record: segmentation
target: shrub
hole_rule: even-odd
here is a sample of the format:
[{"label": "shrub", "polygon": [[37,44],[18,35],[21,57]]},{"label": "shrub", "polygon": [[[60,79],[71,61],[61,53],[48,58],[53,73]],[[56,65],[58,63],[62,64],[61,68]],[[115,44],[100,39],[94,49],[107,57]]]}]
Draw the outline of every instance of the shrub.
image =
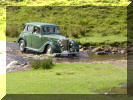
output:
[{"label": "shrub", "polygon": [[41,68],[46,69],[50,69],[54,66],[53,65],[52,59],[46,59],[44,60],[35,60],[31,65],[32,68],[37,69]]},{"label": "shrub", "polygon": [[86,30],[85,28],[81,28],[79,31],[79,33],[83,36],[85,36]]},{"label": "shrub", "polygon": [[18,30],[17,27],[13,26],[9,26],[11,27],[7,27],[6,33],[6,37],[7,36],[15,37],[18,36],[19,32],[18,34]]},{"label": "shrub", "polygon": [[72,37],[77,38],[78,38],[78,35],[73,29],[70,33]]}]

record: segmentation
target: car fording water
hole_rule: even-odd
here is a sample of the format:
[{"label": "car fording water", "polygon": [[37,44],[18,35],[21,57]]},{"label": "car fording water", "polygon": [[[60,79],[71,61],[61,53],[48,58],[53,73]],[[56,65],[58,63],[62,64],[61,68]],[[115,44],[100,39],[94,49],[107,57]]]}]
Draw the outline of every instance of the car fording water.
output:
[{"label": "car fording water", "polygon": [[46,23],[36,22],[32,22],[30,23],[26,23],[23,30],[19,36],[18,40],[16,41],[19,43],[19,47],[21,52],[25,52],[27,49],[41,53],[51,54],[55,53],[53,54],[60,55],[66,55],[64,56],[70,55],[74,55],[78,53],[79,51],[79,46],[75,41],[71,40],[68,38],[64,36],[62,36],[60,31],[59,26],[58,26],[54,24]]}]

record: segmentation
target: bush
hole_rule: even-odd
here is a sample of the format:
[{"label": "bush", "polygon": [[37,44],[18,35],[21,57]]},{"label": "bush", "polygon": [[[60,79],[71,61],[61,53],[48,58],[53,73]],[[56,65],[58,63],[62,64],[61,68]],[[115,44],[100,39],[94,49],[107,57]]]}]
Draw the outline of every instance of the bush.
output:
[{"label": "bush", "polygon": [[11,27],[7,27],[6,33],[6,37],[7,36],[15,37],[19,35],[19,33],[17,27],[13,26],[9,26]]},{"label": "bush", "polygon": [[31,65],[32,68],[37,69],[41,68],[46,69],[50,69],[54,66],[53,65],[52,59],[47,59],[43,60],[38,60],[34,61]]}]

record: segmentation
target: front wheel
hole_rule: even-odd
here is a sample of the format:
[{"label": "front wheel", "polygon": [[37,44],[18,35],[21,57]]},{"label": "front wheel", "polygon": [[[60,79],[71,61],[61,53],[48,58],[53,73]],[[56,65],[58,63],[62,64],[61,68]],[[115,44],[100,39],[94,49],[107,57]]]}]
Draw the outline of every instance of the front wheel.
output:
[{"label": "front wheel", "polygon": [[52,48],[49,44],[46,49],[46,54],[52,54],[53,52],[52,53]]},{"label": "front wheel", "polygon": [[25,45],[25,41],[24,40],[20,40],[19,43],[19,48],[21,52],[25,52],[26,50]]}]

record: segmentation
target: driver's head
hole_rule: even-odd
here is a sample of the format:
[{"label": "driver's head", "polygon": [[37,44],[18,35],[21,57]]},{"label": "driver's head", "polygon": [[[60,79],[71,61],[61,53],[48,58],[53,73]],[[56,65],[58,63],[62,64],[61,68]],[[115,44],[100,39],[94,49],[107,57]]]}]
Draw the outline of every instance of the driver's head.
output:
[{"label": "driver's head", "polygon": [[41,28],[37,27],[37,30],[40,31],[40,29]]}]

